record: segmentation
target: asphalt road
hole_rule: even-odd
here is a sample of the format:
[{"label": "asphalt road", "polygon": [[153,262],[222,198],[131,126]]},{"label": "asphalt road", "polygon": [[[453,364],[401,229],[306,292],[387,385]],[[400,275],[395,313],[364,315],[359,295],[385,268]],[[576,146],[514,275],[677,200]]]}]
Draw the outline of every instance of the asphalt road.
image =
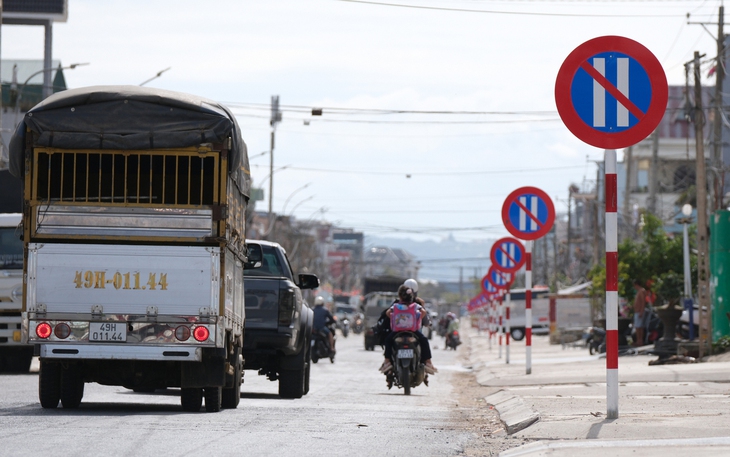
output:
[{"label": "asphalt road", "polygon": [[124,388],[86,384],[83,402],[77,410],[41,409],[37,395],[37,374],[0,376],[0,455],[102,455],[106,456],[149,455],[380,455],[417,456],[462,454],[476,435],[462,424],[465,411],[459,411],[452,383],[467,370],[458,363],[456,352],[434,349],[434,363],[441,371],[431,378],[430,386],[418,386],[409,397],[396,388],[388,391],[384,378],[378,371],[382,358],[380,351],[368,352],[363,350],[362,336],[351,334],[349,338],[338,337],[338,355],[333,365],[327,359],[312,366],[310,393],[300,400],[285,400],[278,397],[276,384],[252,372],[246,372],[239,408],[218,413],[184,413],[180,406],[178,389],[170,389],[150,394],[135,393]]}]

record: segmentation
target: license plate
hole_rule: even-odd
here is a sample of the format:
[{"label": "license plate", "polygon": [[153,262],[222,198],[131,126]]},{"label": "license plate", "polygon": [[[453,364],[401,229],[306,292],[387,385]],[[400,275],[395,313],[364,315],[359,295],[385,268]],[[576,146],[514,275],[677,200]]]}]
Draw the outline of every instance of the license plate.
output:
[{"label": "license plate", "polygon": [[126,342],[126,332],[127,330],[126,323],[100,322],[91,322],[89,329],[89,341]]},{"label": "license plate", "polygon": [[413,358],[414,354],[413,353],[413,349],[399,349],[398,352],[398,358]]}]

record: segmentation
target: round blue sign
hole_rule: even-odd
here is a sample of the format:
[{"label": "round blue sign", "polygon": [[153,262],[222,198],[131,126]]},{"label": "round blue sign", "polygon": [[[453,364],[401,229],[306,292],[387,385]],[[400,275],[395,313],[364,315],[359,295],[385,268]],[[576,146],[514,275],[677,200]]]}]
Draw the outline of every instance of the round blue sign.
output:
[{"label": "round blue sign", "polygon": [[[599,131],[609,133],[618,133],[635,127],[648,111],[652,100],[652,85],[649,76],[644,68],[637,60],[626,54],[615,52],[603,52],[590,57],[575,73],[570,89],[575,111],[584,123]],[[596,82],[596,78],[602,79],[603,85]]]},{"label": "round blue sign", "polygon": [[513,236],[525,240],[536,240],[549,232],[553,224],[555,216],[554,207],[550,198],[540,189],[532,187],[523,187],[512,192],[505,200],[502,210],[503,221],[507,229]]}]

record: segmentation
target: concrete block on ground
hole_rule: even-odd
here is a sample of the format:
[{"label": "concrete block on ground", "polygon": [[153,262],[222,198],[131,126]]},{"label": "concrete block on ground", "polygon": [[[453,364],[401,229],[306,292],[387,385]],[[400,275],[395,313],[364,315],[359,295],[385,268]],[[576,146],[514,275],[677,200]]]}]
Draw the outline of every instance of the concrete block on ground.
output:
[{"label": "concrete block on ground", "polygon": [[520,431],[528,427],[538,421],[540,417],[539,414],[526,405],[520,397],[504,391],[500,391],[485,398],[485,401],[492,406],[498,411],[501,421],[504,423],[507,433],[511,435]]}]

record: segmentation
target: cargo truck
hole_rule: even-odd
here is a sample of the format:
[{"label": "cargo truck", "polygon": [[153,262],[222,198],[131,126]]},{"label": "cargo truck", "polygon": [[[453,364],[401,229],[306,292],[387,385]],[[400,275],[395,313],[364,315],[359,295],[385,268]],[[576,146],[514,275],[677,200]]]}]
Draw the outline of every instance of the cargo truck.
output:
[{"label": "cargo truck", "polygon": [[24,253],[22,323],[22,342],[35,345],[40,358],[39,395],[43,408],[77,408],[81,402],[85,383],[93,382],[139,390],[179,387],[183,411],[200,411],[204,398],[207,412],[236,407],[240,399],[244,318],[243,266],[248,254],[245,242],[245,212],[251,183],[246,149],[233,114],[219,103],[191,95],[133,86],[99,86],[58,92],[28,111],[11,139],[9,170],[24,182],[23,227]]}]

